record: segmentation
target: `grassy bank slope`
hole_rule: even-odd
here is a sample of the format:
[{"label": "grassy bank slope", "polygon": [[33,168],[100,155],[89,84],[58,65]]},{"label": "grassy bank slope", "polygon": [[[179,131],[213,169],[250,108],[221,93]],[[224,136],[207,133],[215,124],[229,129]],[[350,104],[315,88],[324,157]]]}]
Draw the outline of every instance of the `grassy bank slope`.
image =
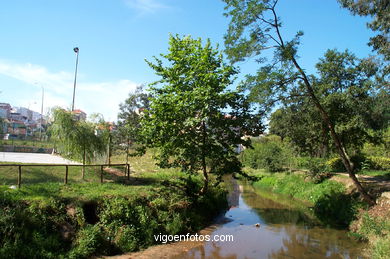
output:
[{"label": "grassy bank slope", "polygon": [[339,227],[348,228],[353,232],[350,233],[362,240],[368,241],[371,257],[377,259],[384,259],[389,258],[390,250],[390,204],[388,200],[380,199],[377,205],[370,208],[359,200],[357,193],[347,194],[345,186],[341,183],[330,180],[326,180],[316,184],[309,180],[305,179],[303,174],[272,173],[267,173],[262,170],[250,170],[250,174],[261,177],[261,180],[253,183],[254,188],[261,189],[265,188],[277,193],[286,194],[298,199],[308,201],[314,213],[319,220],[326,224]]},{"label": "grassy bank slope", "polygon": [[59,183],[49,183],[25,185],[19,190],[14,190],[6,186],[0,186],[0,245],[0,258],[85,258],[95,255],[110,255],[138,250],[156,243],[152,235],[165,234],[177,234],[197,231],[207,225],[214,216],[226,207],[226,193],[224,189],[211,187],[208,193],[204,196],[200,197],[196,195],[201,187],[201,180],[198,176],[189,177],[179,172],[171,170],[159,171],[149,168],[141,172],[134,172],[130,181],[126,183],[121,177],[113,178],[113,182],[101,184],[97,183],[74,183],[67,185]]}]

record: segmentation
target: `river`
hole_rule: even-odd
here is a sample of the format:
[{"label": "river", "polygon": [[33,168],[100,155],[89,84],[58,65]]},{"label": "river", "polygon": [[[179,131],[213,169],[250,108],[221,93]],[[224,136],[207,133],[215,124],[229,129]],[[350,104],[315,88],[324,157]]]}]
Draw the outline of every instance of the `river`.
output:
[{"label": "river", "polygon": [[219,259],[258,258],[287,259],[295,258],[299,259],[334,258],[363,258],[364,244],[358,242],[349,236],[347,231],[324,227],[319,224],[311,214],[306,204],[293,200],[289,197],[278,195],[265,191],[254,190],[249,184],[235,185],[229,197],[231,206],[224,216],[222,221],[210,235],[233,235],[233,242],[210,241],[202,243],[198,246],[171,258],[196,259]]}]

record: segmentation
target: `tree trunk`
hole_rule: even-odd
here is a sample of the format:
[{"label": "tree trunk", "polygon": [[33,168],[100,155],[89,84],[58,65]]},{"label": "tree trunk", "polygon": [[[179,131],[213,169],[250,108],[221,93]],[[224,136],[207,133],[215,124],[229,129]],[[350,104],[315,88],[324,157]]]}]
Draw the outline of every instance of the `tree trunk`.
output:
[{"label": "tree trunk", "polygon": [[206,128],[205,123],[206,122],[202,121],[202,133],[203,137],[202,142],[202,166],[203,178],[204,184],[200,192],[202,194],[206,193],[208,189],[208,185],[209,181],[208,176],[206,162],[206,152],[205,148],[206,140]]},{"label": "tree trunk", "polygon": [[352,180],[357,189],[362,195],[364,200],[373,206],[375,204],[375,200],[369,195],[358,180],[354,172],[354,166],[348,155],[344,146],[340,138],[336,132],[333,124],[329,117],[328,113],[324,109],[316,96],[312,87],[305,73],[301,68],[293,56],[292,61],[299,72],[301,74],[310,98],[312,100],[319,111],[322,118],[325,123],[329,129],[333,140],[336,146],[336,148],[349,176]]},{"label": "tree trunk", "polygon": [[82,179],[84,179],[85,175],[85,168],[86,154],[86,150],[84,146],[83,155],[83,159],[82,174]]},{"label": "tree trunk", "polygon": [[111,163],[111,135],[109,135],[108,141],[108,145],[107,160],[109,167]]}]

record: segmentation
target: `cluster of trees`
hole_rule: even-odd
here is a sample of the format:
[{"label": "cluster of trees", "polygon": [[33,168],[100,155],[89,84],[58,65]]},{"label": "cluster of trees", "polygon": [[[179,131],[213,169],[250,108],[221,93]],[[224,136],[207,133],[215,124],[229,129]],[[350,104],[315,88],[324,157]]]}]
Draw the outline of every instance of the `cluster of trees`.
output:
[{"label": "cluster of trees", "polygon": [[[339,155],[351,179],[366,201],[372,204],[374,201],[356,178],[354,165],[350,157],[349,145],[360,144],[355,142],[367,136],[367,126],[382,126],[388,122],[381,123],[381,119],[372,118],[369,105],[377,101],[380,95],[389,96],[388,71],[379,60],[372,58],[360,60],[347,51],[341,52],[334,50],[329,50],[316,66],[318,73],[310,76],[300,64],[297,53],[303,32],[299,31],[292,39],[286,40],[281,33],[281,20],[277,13],[277,6],[278,0],[248,0],[244,1],[224,0],[226,4],[226,16],[231,18],[228,31],[225,37],[226,52],[229,58],[233,62],[243,61],[249,58],[257,57],[260,67],[255,75],[248,75],[241,86],[242,90],[247,90],[252,101],[258,103],[265,112],[269,112],[277,105],[283,108],[274,117],[283,118],[301,110],[309,110],[304,116],[314,122],[318,133],[310,136],[318,139],[323,147],[330,141],[334,149]],[[367,15],[372,14],[376,15],[376,19],[370,24],[370,28],[381,31],[377,38],[371,38],[371,43],[380,54],[386,54],[388,50],[389,18],[388,20],[389,6],[388,1],[359,1],[347,0],[342,2],[344,6],[359,14]],[[274,50],[273,60],[268,62],[264,59],[263,52],[270,49]],[[283,131],[283,126],[275,128]],[[384,59],[388,61],[388,56],[384,55]]]},{"label": "cluster of trees", "polygon": [[[383,133],[389,130],[389,64],[389,2],[381,0],[338,0],[342,6],[349,9],[354,14],[374,17],[367,26],[379,34],[370,39],[370,44],[380,56],[359,59],[349,51],[328,50],[316,65],[316,74],[310,74],[300,65],[298,55],[299,45],[303,32],[299,31],[292,39],[285,39],[281,32],[281,19],[277,13],[278,0],[224,0],[226,15],[230,20],[225,39],[225,51],[230,63],[225,62],[220,51],[212,46],[209,40],[204,44],[198,38],[170,36],[168,53],[147,63],[161,79],[145,90],[141,87],[120,105],[118,130],[115,136],[109,137],[109,143],[124,143],[128,155],[130,145],[137,144],[137,150],[142,153],[148,147],[158,148],[157,158],[160,167],[178,167],[191,174],[202,170],[204,178],[204,192],[208,184],[208,174],[243,173],[236,151],[237,147],[251,147],[250,139],[244,136],[259,135],[264,129],[262,122],[270,113],[270,131],[293,144],[297,152],[319,157],[327,156],[331,153],[337,153],[349,175],[364,198],[370,203],[375,202],[367,193],[355,176],[356,168],[350,157],[367,142],[376,143],[383,141]],[[259,65],[258,71],[246,77],[235,91],[230,88],[238,72],[234,64],[255,57]],[[84,131],[89,133],[83,137],[69,135],[60,127],[55,128],[55,133],[69,140],[95,142],[87,125],[77,125],[64,113],[56,114],[71,127],[80,127],[80,135]],[[274,50],[272,61],[265,60],[264,51]],[[81,144],[84,161],[88,152],[85,145]],[[78,148],[68,143],[63,148],[73,150]],[[103,150],[99,143],[90,152]]]}]

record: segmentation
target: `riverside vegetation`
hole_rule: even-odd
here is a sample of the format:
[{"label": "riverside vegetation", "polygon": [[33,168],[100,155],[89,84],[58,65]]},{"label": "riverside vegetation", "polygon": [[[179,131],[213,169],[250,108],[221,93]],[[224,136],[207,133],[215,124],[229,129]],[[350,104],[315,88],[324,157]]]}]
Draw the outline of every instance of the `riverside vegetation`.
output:
[{"label": "riverside vegetation", "polygon": [[[341,171],[339,158],[320,159],[322,158],[299,157],[295,155],[290,144],[276,136],[271,135],[254,141],[254,149],[245,150],[241,155],[241,160],[246,166],[246,172],[260,179],[251,183],[255,189],[266,189],[278,193],[285,194],[297,199],[306,201],[310,204],[309,208],[319,221],[328,226],[340,228],[349,228],[352,235],[361,240],[369,243],[369,253],[372,258],[386,258],[390,253],[390,207],[384,203],[371,207],[361,199],[360,195],[356,191],[350,190],[342,183],[329,178],[337,172]],[[364,148],[359,156],[353,158],[359,169],[358,175],[365,175],[377,177],[384,181],[390,181],[390,157],[370,156],[364,152],[380,154],[381,150],[377,146],[376,151],[371,145]],[[375,194],[379,196],[380,192]]]},{"label": "riverside vegetation", "polygon": [[[217,213],[226,208],[226,193],[222,187],[211,186],[203,196],[197,196],[202,186],[202,181],[197,175],[189,176],[174,170],[158,170],[150,159],[149,152],[143,158],[131,159],[136,173],[132,174],[131,180],[127,183],[124,177],[118,177],[115,181],[102,184],[90,182],[66,184],[50,183],[26,185],[20,190],[13,190],[5,186],[0,186],[0,224],[1,242],[0,258],[85,258],[95,255],[110,255],[138,250],[156,243],[153,234],[177,234],[197,231],[207,225]],[[119,156],[113,159],[120,162]]]}]

